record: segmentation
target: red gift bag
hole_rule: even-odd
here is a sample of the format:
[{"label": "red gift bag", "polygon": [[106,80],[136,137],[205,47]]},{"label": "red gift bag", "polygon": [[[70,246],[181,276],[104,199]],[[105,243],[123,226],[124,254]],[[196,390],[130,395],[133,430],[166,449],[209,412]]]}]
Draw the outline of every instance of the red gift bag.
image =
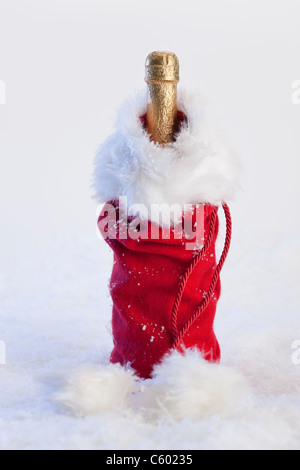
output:
[{"label": "red gift bag", "polygon": [[[218,266],[215,255],[215,243],[218,231],[217,207],[205,205],[203,218],[205,239],[203,247],[199,250],[187,250],[187,244],[192,242],[183,235],[180,239],[174,237],[174,231],[170,232],[170,238],[165,239],[160,229],[158,239],[151,239],[151,222],[147,222],[138,232],[138,238],[121,237],[119,207],[116,202],[104,206],[98,222],[99,229],[114,252],[114,262],[110,285],[110,291],[113,302],[113,311],[112,324],[114,343],[111,361],[131,366],[141,378],[150,378],[153,367],[173,348],[180,349],[196,347],[208,361],[216,361],[220,360],[220,348],[213,330],[213,326],[217,302],[220,295],[220,283],[219,274],[225,260],[229,248],[231,228],[229,209],[225,206],[225,211],[228,224],[225,247]],[[130,225],[130,220],[121,222]]]},{"label": "red gift bag", "polygon": [[[114,263],[110,283],[110,291],[113,302],[112,324],[114,347],[111,356],[111,362],[132,367],[141,378],[150,378],[154,366],[172,349],[183,351],[187,348],[197,348],[208,361],[220,361],[220,348],[213,329],[217,304],[220,294],[220,273],[229,249],[231,233],[231,222],[229,209],[225,201],[231,199],[237,174],[236,158],[223,142],[219,134],[206,118],[203,103],[183,93],[179,95],[179,121],[181,126],[175,142],[160,147],[149,140],[144,124],[147,102],[145,94],[128,100],[118,114],[116,132],[103,143],[96,158],[94,182],[98,202],[104,203],[98,222],[99,229],[114,253]],[[215,245],[219,228],[218,206],[223,206],[226,220],[226,235],[224,247],[220,260],[216,260]],[[170,220],[170,209],[171,205],[180,205],[181,211]],[[159,205],[162,210],[160,214],[151,210],[153,205]],[[186,225],[193,228],[187,232],[178,230]],[[119,202],[126,199],[127,211]],[[191,234],[195,232],[195,241],[191,240]],[[197,217],[201,210],[200,225]],[[184,211],[185,204],[189,209]]]}]

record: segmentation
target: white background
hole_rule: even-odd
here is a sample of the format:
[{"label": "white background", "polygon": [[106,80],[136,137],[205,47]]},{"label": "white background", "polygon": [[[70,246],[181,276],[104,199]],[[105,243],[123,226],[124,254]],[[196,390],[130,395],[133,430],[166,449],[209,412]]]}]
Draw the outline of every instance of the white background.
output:
[{"label": "white background", "polygon": [[[154,50],[171,50],[179,56],[181,70],[181,86],[203,93],[222,117],[221,122],[245,166],[241,193],[238,198],[236,224],[254,227],[255,231],[273,237],[299,228],[298,205],[300,191],[298,182],[300,146],[299,130],[300,108],[292,103],[292,82],[300,78],[299,61],[300,34],[299,29],[299,4],[298,0],[200,1],[131,1],[71,0],[35,1],[1,0],[0,31],[0,79],[5,81],[7,88],[7,104],[0,107],[1,200],[0,210],[5,222],[5,232],[11,240],[12,233],[21,227],[23,235],[40,236],[43,232],[90,231],[94,222],[94,208],[90,199],[89,180],[93,156],[99,144],[111,130],[112,119],[123,98],[135,90],[144,87],[144,62],[148,53]],[[13,243],[20,244],[19,233]]]},{"label": "white background", "polygon": [[[38,355],[51,367],[51,354],[55,355],[55,364],[70,354],[75,364],[79,345],[86,361],[97,352],[97,341],[104,336],[98,305],[105,306],[104,319],[110,319],[110,305],[105,291],[110,269],[110,256],[96,236],[96,208],[91,198],[89,183],[94,155],[99,144],[111,132],[115,111],[127,95],[144,87],[144,61],[153,50],[169,50],[176,53],[180,61],[181,79],[179,86],[204,93],[242,161],[241,188],[232,207],[234,230],[231,257],[223,274],[224,298],[218,330],[229,358],[232,330],[251,341],[262,330],[266,333],[265,353],[278,347],[275,336],[268,337],[269,329],[287,326],[294,333],[288,334],[281,353],[289,356],[291,343],[300,338],[299,311],[299,233],[300,106],[292,102],[292,83],[300,78],[300,4],[298,0],[187,0],[183,1],[19,0],[0,0],[0,79],[6,83],[6,105],[0,105],[0,212],[1,219],[0,274],[1,328],[0,337],[7,345],[7,368],[3,369],[6,398],[20,392],[13,387],[15,367],[26,371],[27,378],[41,366]],[[54,446],[55,438],[36,431],[42,424],[36,421],[31,430],[32,440],[23,442],[17,415],[3,447]],[[17,408],[12,397],[3,420],[11,420]],[[259,446],[261,442],[249,434],[240,447]],[[66,445],[80,448],[80,436]],[[280,432],[268,445],[278,447]],[[128,445],[139,445],[137,433]],[[292,437],[285,446],[297,447]],[[127,445],[112,438],[113,445]],[[34,413],[31,401],[26,405]],[[92,441],[85,446],[98,447]],[[38,410],[42,418],[45,407]],[[276,357],[270,367],[279,363]]]}]

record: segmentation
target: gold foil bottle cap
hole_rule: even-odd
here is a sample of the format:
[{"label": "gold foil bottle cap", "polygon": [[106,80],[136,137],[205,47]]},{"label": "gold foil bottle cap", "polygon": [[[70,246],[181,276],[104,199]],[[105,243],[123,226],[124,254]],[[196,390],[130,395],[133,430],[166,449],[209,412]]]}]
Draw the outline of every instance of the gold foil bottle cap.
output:
[{"label": "gold foil bottle cap", "polygon": [[179,62],[177,57],[174,53],[170,52],[153,52],[148,55],[146,60],[145,69],[145,80],[147,83],[151,82],[162,81],[179,82]]},{"label": "gold foil bottle cap", "polygon": [[177,86],[179,79],[179,62],[175,54],[170,52],[159,52],[155,51],[148,55],[145,66],[145,80],[148,86],[147,124],[147,130],[151,140],[158,144],[163,146],[170,142],[175,141],[175,137],[178,131],[177,104]]}]

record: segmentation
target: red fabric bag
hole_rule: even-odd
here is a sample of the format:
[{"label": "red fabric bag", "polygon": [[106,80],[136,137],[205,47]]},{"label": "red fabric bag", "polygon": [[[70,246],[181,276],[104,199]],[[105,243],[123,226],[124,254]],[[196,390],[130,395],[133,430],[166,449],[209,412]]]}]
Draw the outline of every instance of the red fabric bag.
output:
[{"label": "red fabric bag", "polygon": [[[225,205],[228,224],[225,248],[219,264],[216,263],[215,244],[218,232],[217,206],[203,205],[204,245],[200,250],[188,250],[186,245],[192,241],[183,234],[180,239],[175,238],[174,231],[170,230],[170,239],[165,239],[161,228],[157,227],[159,239],[151,239],[151,221],[139,226],[136,239],[122,237],[118,202],[104,206],[98,222],[99,229],[114,252],[114,262],[110,285],[110,291],[113,302],[113,312],[112,323],[114,346],[110,362],[131,366],[141,378],[149,378],[154,366],[173,348],[180,350],[196,347],[200,350],[204,358],[210,361],[218,361],[220,357],[220,348],[213,329],[216,307],[220,294],[220,284],[219,273],[229,248],[231,227],[229,211]],[[189,214],[191,226],[195,229],[196,206],[193,215]],[[130,225],[130,219],[124,223]]]},{"label": "red fabric bag", "polygon": [[[179,89],[178,102],[180,130],[175,141],[162,147],[151,142],[144,126],[147,107],[147,94],[143,92],[126,100],[117,115],[115,132],[103,142],[95,159],[94,181],[95,197],[102,209],[98,222],[101,232],[114,253],[114,262],[110,284],[110,290],[113,303],[112,323],[114,347],[111,356],[111,362],[131,366],[141,378],[150,378],[154,366],[172,349],[198,348],[208,361],[220,361],[220,348],[213,329],[217,303],[220,295],[220,272],[229,249],[231,229],[230,213],[226,202],[232,198],[238,174],[238,165],[234,156],[207,115],[203,99]],[[202,207],[203,247],[195,245],[194,249],[187,249],[187,243],[191,241],[185,232],[178,238],[176,220],[168,238],[164,237],[164,224],[153,214],[141,217],[142,221],[135,234],[131,226],[140,209],[135,205],[141,205],[149,210],[153,204],[171,206],[178,203],[182,208],[187,204],[194,208],[194,213],[184,214],[191,226],[197,222],[197,208]],[[221,205],[224,209],[227,226],[224,249],[218,264],[216,259],[215,244],[218,233],[218,209]],[[120,197],[126,197],[129,209],[124,216]],[[131,236],[123,236],[131,231]]]}]

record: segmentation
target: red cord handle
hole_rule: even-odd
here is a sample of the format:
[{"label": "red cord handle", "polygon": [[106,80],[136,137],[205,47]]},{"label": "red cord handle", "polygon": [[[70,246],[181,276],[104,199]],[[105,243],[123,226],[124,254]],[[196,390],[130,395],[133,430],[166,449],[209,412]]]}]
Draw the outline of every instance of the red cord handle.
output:
[{"label": "red cord handle", "polygon": [[226,204],[222,205],[224,211],[226,222],[226,231],[225,242],[222,254],[211,281],[207,294],[192,317],[184,325],[180,332],[178,332],[178,312],[184,292],[185,287],[191,274],[196,266],[203,258],[212,241],[214,233],[217,217],[218,208],[216,207],[213,211],[211,217],[209,233],[206,241],[201,251],[193,260],[190,264],[181,280],[174,303],[171,315],[171,322],[173,341],[173,348],[178,349],[180,348],[180,344],[184,336],[192,325],[200,316],[204,311],[208,305],[211,299],[229,250],[231,240],[232,224],[229,208]]}]

